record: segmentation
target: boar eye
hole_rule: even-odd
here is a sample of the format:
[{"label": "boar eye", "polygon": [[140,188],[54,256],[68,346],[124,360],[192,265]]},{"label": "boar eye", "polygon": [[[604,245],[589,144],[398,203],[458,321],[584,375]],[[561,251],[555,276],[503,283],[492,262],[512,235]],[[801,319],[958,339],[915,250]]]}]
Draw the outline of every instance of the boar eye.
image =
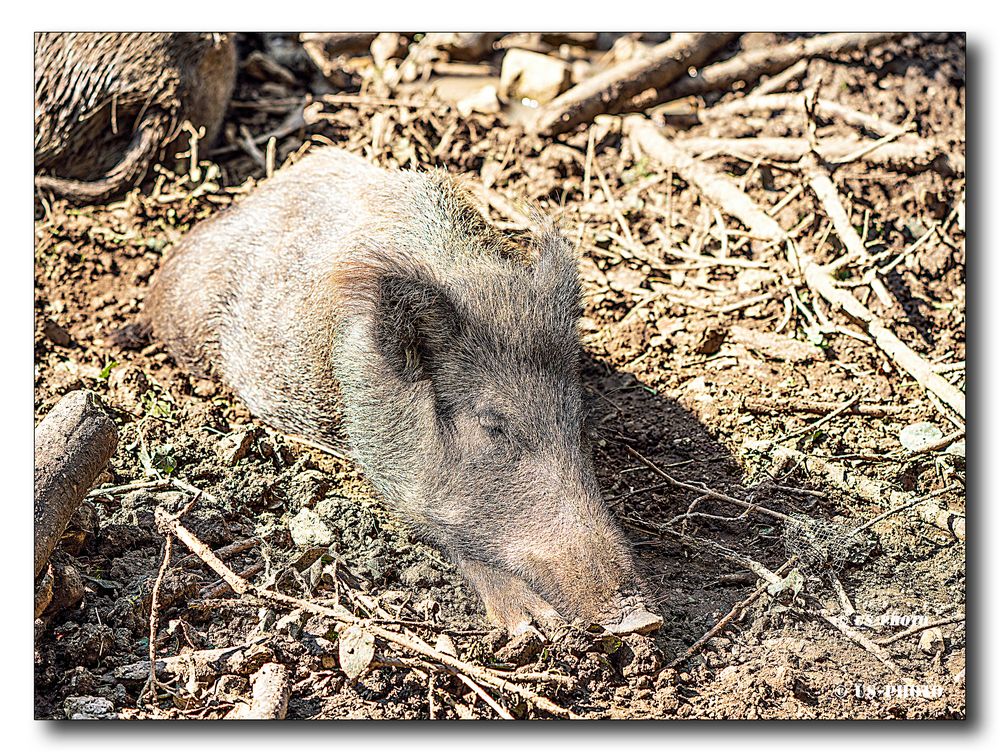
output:
[{"label": "boar eye", "polygon": [[493,411],[487,411],[479,414],[478,420],[480,425],[492,439],[498,439],[504,437],[504,422],[502,416]]}]

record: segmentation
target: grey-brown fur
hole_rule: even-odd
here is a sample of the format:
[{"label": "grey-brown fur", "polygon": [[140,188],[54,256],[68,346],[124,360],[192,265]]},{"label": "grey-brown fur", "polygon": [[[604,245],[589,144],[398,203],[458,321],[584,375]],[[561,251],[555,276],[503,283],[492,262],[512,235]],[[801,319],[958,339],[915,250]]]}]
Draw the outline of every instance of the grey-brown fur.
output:
[{"label": "grey-brown fur", "polygon": [[37,187],[79,202],[97,202],[116,197],[139,182],[156,159],[176,145],[185,119],[206,130],[205,143],[212,143],[218,132],[232,93],[237,62],[232,35],[213,33],[71,33],[36,33],[34,58],[35,80],[35,167]]},{"label": "grey-brown fur", "polygon": [[659,619],[645,610],[629,547],[600,499],[583,428],[577,323],[580,293],[573,251],[554,229],[543,225],[525,247],[515,246],[485,223],[467,196],[445,173],[386,172],[336,148],[318,150],[276,175],[242,203],[196,228],[164,262],[148,298],[146,311],[157,335],[177,359],[197,372],[221,378],[241,396],[256,415],[283,430],[329,444],[346,439],[377,489],[417,530],[448,553],[482,595],[490,617],[514,630],[529,621],[580,617],[624,632],[658,627]]}]

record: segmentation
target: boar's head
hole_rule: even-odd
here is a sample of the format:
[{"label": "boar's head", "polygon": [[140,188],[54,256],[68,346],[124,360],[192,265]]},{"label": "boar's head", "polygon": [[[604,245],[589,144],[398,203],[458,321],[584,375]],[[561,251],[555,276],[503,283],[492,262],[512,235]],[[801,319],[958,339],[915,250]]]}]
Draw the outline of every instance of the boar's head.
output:
[{"label": "boar's head", "polygon": [[620,633],[651,631],[662,621],[647,609],[629,545],[603,502],[591,463],[582,396],[578,327],[580,292],[574,252],[552,227],[537,230],[526,254],[423,252],[416,248],[394,253],[368,248],[350,275],[353,289],[367,288],[366,295],[355,295],[340,330],[335,368],[341,386],[344,415],[354,450],[373,483],[424,538],[443,548],[481,594],[490,617],[515,632],[535,622],[582,619]]}]

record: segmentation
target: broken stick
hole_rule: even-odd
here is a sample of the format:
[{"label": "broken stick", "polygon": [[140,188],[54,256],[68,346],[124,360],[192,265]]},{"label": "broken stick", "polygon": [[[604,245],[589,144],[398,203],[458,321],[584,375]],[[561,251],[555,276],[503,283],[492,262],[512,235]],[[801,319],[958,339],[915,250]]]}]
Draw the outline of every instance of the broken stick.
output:
[{"label": "broken stick", "polygon": [[118,433],[113,421],[93,392],[79,389],[63,397],[35,429],[34,506],[34,576],[38,576],[87,492],[116,449]]},{"label": "broken stick", "polygon": [[771,470],[772,474],[780,474],[783,468],[801,466],[807,474],[821,477],[826,482],[848,494],[865,500],[877,506],[907,508],[912,507],[923,521],[954,536],[960,540],[965,540],[965,518],[963,514],[953,512],[944,507],[931,495],[921,499],[897,490],[879,480],[853,472],[823,458],[806,454],[795,449],[775,445],[768,441],[748,443],[747,447],[770,455],[776,463]]},{"label": "broken stick", "polygon": [[[826,138],[818,142],[817,151],[821,158],[834,164],[854,154],[865,151],[858,159],[866,163],[911,173],[925,170],[934,169],[946,175],[965,175],[965,161],[963,156],[947,154],[941,145],[927,139],[907,136],[891,143],[878,144],[871,140],[847,138]],[[797,162],[810,152],[810,144],[806,138],[763,137],[731,138],[694,137],[677,141],[678,145],[693,156],[705,154],[726,154],[749,160],[769,160],[777,162]]]},{"label": "broken stick", "polygon": [[787,240],[788,236],[776,221],[754,203],[733,181],[717,172],[714,168],[698,161],[688,152],[662,136],[654,124],[643,116],[631,116],[625,119],[624,128],[642,152],[676,173],[695,186],[710,201],[741,221],[750,231],[752,237],[769,241]]},{"label": "broken stick", "polygon": [[834,278],[825,267],[812,262],[808,256],[800,254],[799,258],[807,285],[816,293],[822,297],[836,310],[841,310],[863,326],[878,346],[884,352],[902,369],[912,376],[922,387],[936,396],[958,414],[964,420],[966,416],[965,394],[933,370],[933,366],[892,333],[881,320],[847,290],[836,286]]},{"label": "broken stick", "polygon": [[227,720],[280,720],[285,718],[291,691],[289,670],[279,663],[265,663],[253,678],[251,701],[249,705],[240,704],[226,715]]},{"label": "broken stick", "polygon": [[681,33],[672,35],[669,40],[653,48],[648,54],[619,64],[573,87],[539,110],[531,128],[541,134],[550,136],[566,132],[581,123],[592,121],[597,114],[621,112],[632,98],[650,88],[666,86],[685,75],[690,67],[697,66],[738,35],[733,33]]},{"label": "broken stick", "polygon": [[[820,415],[826,415],[842,406],[842,403],[816,400],[794,400],[757,397],[745,397],[742,403],[743,409],[755,414],[803,412]],[[845,414],[878,417],[882,417],[907,411],[907,406],[889,405],[879,405],[858,403],[845,410]]]},{"label": "broken stick", "polygon": [[[757,113],[771,114],[784,110],[806,112],[806,95],[802,93],[783,93],[785,94],[756,95],[738,99],[706,109],[699,110],[694,115],[700,123],[714,122]],[[906,127],[882,119],[875,115],[859,111],[833,101],[816,99],[814,111],[816,115],[829,120],[839,120],[849,125],[867,130],[879,136],[899,135],[907,131]]]}]

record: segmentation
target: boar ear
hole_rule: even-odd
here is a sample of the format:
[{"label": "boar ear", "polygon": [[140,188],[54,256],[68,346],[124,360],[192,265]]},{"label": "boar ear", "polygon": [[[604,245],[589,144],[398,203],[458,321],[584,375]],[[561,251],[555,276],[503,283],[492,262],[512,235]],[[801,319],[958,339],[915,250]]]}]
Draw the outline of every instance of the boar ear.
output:
[{"label": "boar ear", "polygon": [[443,289],[433,283],[410,276],[387,275],[380,279],[376,314],[377,347],[402,380],[413,382],[428,379],[446,348],[450,347],[458,328],[458,314]]},{"label": "boar ear", "polygon": [[539,285],[545,290],[556,305],[563,307],[567,310],[578,311],[581,303],[581,291],[578,272],[578,259],[572,246],[547,219],[536,229],[532,239],[533,251],[536,257],[535,266],[535,277]]}]

